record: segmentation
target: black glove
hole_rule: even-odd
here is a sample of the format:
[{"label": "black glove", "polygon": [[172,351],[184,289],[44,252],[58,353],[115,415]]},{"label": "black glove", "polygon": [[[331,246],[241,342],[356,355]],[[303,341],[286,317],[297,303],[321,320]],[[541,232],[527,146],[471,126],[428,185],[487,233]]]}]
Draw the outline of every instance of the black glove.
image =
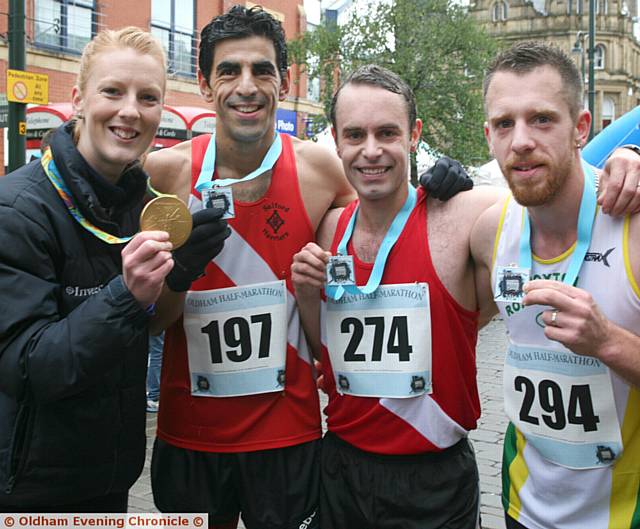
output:
[{"label": "black glove", "polygon": [[206,266],[223,248],[225,239],[232,233],[226,221],[220,218],[225,211],[221,208],[212,208],[198,211],[192,215],[193,223],[192,231],[187,241],[179,248],[173,252],[174,266],[165,281],[168,287],[175,292],[182,292],[188,290],[194,280],[202,276]]},{"label": "black glove", "polygon": [[473,182],[459,162],[444,155],[429,169],[420,176],[420,185],[428,191],[429,195],[442,201],[446,201],[462,191],[466,191],[473,188]]}]

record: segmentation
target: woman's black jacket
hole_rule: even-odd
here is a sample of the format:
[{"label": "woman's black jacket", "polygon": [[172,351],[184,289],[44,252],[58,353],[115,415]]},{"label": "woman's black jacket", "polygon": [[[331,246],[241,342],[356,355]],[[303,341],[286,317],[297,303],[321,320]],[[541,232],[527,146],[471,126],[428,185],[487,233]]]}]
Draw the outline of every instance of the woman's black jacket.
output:
[{"label": "woman's black jacket", "polygon": [[[141,473],[145,455],[145,384],[149,317],[122,282],[121,244],[107,245],[82,227],[71,215],[37,160],[0,179],[0,511],[9,506],[54,505],[70,503],[128,489]],[[68,125],[57,130],[52,141],[54,159],[80,210],[91,223],[116,236],[136,233],[146,178],[137,166],[125,172],[116,187],[92,170],[74,147]]]}]

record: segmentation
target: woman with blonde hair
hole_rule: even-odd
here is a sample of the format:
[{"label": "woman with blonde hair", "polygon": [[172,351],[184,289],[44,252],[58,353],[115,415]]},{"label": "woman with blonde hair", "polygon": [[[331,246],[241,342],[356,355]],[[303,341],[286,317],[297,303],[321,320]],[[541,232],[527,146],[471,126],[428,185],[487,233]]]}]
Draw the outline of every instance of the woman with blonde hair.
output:
[{"label": "woman with blonde hair", "polygon": [[145,454],[145,377],[147,361],[148,322],[165,277],[173,265],[168,233],[153,231],[136,234],[147,178],[138,160],[149,147],[159,125],[165,89],[165,58],[161,47],[150,34],[134,27],[103,32],[87,45],[82,56],[77,83],[72,92],[75,119],[56,130],[42,159],[28,164],[0,180],[0,434],[0,512],[126,512],[129,489],[142,471]]}]

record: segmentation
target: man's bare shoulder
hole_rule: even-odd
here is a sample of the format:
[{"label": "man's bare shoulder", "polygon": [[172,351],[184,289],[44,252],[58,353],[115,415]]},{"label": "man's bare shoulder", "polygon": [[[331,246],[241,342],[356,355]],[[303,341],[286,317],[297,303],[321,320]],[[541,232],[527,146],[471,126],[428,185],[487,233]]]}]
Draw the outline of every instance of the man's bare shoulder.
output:
[{"label": "man's bare shoulder", "polygon": [[184,198],[189,193],[191,181],[191,141],[186,141],[178,144],[172,147],[153,152],[148,155],[144,165],[145,169],[150,176],[153,187],[160,192],[165,193],[176,194]]},{"label": "man's bare shoulder", "polygon": [[336,152],[324,146],[309,140],[301,140],[297,138],[293,138],[293,145],[297,163],[301,170],[301,178],[330,178],[324,181],[331,184],[335,181],[343,182],[344,176],[341,164]]},{"label": "man's bare shoulder", "polygon": [[636,244],[640,243],[640,212],[638,213],[634,213],[629,215],[629,230],[630,242],[636,243]]},{"label": "man's bare shoulder", "polygon": [[510,195],[506,192],[501,198],[479,215],[473,226],[471,234],[471,247],[474,260],[490,268],[492,263],[495,239],[506,202],[510,199]]},{"label": "man's bare shoulder", "polygon": [[506,190],[502,188],[491,186],[476,186],[472,190],[459,193],[446,202],[443,202],[437,199],[428,198],[428,206],[430,215],[448,217],[454,217],[458,220],[458,224],[464,222],[467,226],[471,227],[481,215],[495,204],[503,199],[507,194]]},{"label": "man's bare shoulder", "polygon": [[301,140],[293,138],[293,143],[301,194],[313,226],[317,229],[322,218],[331,207],[342,207],[355,199],[355,193],[344,174],[341,161],[335,152],[314,142]]},{"label": "man's bare shoulder", "polygon": [[319,164],[326,160],[329,157],[338,160],[336,152],[323,145],[322,145],[310,140],[302,140],[296,137],[292,137],[292,141],[296,157],[296,158],[300,157],[309,163],[314,164]]}]

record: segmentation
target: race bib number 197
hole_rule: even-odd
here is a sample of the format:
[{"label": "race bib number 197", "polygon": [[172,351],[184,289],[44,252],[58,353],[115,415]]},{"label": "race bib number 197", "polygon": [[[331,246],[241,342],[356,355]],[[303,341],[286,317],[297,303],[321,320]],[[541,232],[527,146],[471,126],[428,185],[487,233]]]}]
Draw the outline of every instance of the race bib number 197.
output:
[{"label": "race bib number 197", "polygon": [[208,397],[238,396],[283,391],[285,384],[285,371],[287,340],[286,286],[284,280],[266,283],[205,291],[191,291],[187,293],[183,319],[187,344],[192,395]]}]

